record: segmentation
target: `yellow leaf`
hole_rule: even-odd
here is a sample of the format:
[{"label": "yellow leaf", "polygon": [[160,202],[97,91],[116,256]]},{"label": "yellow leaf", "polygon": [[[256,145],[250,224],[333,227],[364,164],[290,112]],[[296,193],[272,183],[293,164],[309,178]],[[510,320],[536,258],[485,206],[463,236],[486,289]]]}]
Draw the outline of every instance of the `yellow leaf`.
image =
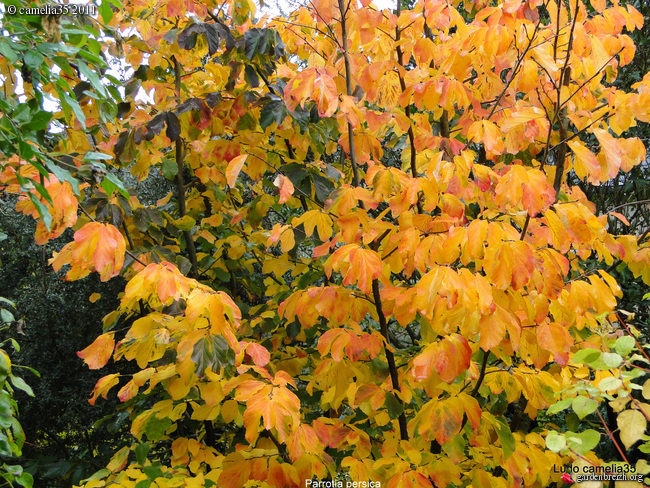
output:
[{"label": "yellow leaf", "polygon": [[124,447],[118,451],[111,459],[106,468],[113,472],[121,471],[125,467],[127,463],[130,450],[128,447]]},{"label": "yellow leaf", "polygon": [[89,300],[92,303],[94,303],[101,298],[101,294],[99,293],[94,293],[90,295]]},{"label": "yellow leaf", "polygon": [[195,219],[188,215],[187,215],[175,220],[171,220],[171,223],[177,228],[182,231],[189,231],[194,227],[196,223]]},{"label": "yellow leaf", "polygon": [[236,423],[241,426],[241,415],[239,411],[239,406],[237,401],[231,399],[224,402],[224,403],[221,409],[221,414],[223,418],[226,423],[231,423],[237,419],[240,419]]},{"label": "yellow leaf", "polygon": [[305,233],[309,238],[313,233],[315,228],[317,229],[319,238],[322,241],[326,241],[331,237],[332,231],[332,220],[328,215],[318,210],[311,210],[306,212],[301,216],[293,221],[292,225],[295,227],[302,223],[305,228]]},{"label": "yellow leaf", "polygon": [[617,424],[620,430],[620,437],[627,450],[637,441],[643,437],[647,426],[647,422],[644,416],[640,411],[634,410],[626,410],[618,415],[617,420]]},{"label": "yellow leaf", "polygon": [[649,379],[647,380],[646,380],[643,386],[642,394],[645,399],[650,400],[650,379]]},{"label": "yellow leaf", "polygon": [[581,180],[587,178],[590,183],[596,183],[600,180],[601,172],[601,168],[595,155],[580,141],[569,141],[568,144],[574,155],[574,170],[576,174]]},{"label": "yellow leaf", "polygon": [[500,124],[500,128],[503,133],[508,133],[514,128],[534,120],[540,119],[545,120],[546,115],[543,110],[537,107],[520,107],[508,115]]}]

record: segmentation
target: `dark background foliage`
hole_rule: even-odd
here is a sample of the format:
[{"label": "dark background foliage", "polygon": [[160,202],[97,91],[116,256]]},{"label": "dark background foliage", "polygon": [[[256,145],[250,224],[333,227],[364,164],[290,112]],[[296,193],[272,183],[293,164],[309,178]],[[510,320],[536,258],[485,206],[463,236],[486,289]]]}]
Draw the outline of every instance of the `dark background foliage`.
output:
[{"label": "dark background foliage", "polygon": [[[4,202],[0,207],[0,227],[8,237],[0,243],[0,294],[16,303],[14,314],[19,323],[5,332],[15,338],[21,346],[20,352],[10,351],[14,363],[30,366],[40,373],[40,379],[30,373],[24,373],[24,378],[34,390],[35,398],[17,391],[15,396],[20,410],[20,420],[26,435],[22,464],[35,478],[35,486],[49,487],[70,486],[104,466],[120,440],[122,432],[116,422],[117,399],[113,396],[106,401],[100,401],[93,407],[86,401],[96,382],[105,374],[101,371],[90,371],[76,353],[92,342],[101,332],[103,316],[118,306],[117,295],[125,286],[121,278],[102,284],[96,274],[75,282],[63,281],[63,273],[55,274],[47,262],[53,251],[61,248],[73,236],[71,231],[44,246],[37,246],[33,239],[35,224],[34,219],[15,213],[12,202]],[[89,296],[98,289],[102,297],[94,303],[89,302]],[[113,415],[111,419],[96,427],[92,427],[99,419]]]}]

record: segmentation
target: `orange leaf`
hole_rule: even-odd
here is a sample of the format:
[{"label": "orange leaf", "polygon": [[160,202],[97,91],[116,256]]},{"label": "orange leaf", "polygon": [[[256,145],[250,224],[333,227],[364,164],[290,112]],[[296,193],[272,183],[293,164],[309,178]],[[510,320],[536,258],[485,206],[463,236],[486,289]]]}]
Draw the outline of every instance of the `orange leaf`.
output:
[{"label": "orange leaf", "polygon": [[343,351],[353,361],[357,361],[360,357],[364,350],[363,343],[356,333],[350,330],[340,328],[338,329],[332,329],[324,333],[319,340],[317,348],[321,356],[325,356],[329,351],[334,361],[339,362],[343,359]]},{"label": "orange leaf", "polygon": [[108,391],[113,387],[118,384],[120,375],[119,373],[115,373],[106,376],[97,381],[92,393],[91,398],[87,401],[92,405],[94,405],[98,396],[102,396],[106,400]]},{"label": "orange leaf", "polygon": [[270,359],[270,354],[268,350],[260,344],[254,343],[247,343],[245,350],[247,355],[251,357],[255,365],[262,367],[266,366]]},{"label": "orange leaf", "polygon": [[577,176],[581,179],[588,178],[589,183],[596,183],[600,180],[601,172],[601,168],[595,155],[580,141],[569,141],[568,144],[574,155],[574,170]]},{"label": "orange leaf", "polygon": [[107,469],[113,472],[121,471],[127,464],[130,451],[131,452],[129,447],[123,447],[113,456],[107,466]]},{"label": "orange leaf", "polygon": [[357,281],[359,289],[365,293],[371,293],[371,282],[381,276],[383,271],[383,263],[377,252],[368,249],[364,249],[355,244],[349,244],[336,250],[328,260],[325,265],[325,270],[330,276],[332,270],[336,271],[340,271],[344,278],[343,285],[349,285]]},{"label": "orange leaf", "polygon": [[492,122],[485,120],[481,120],[475,122],[470,126],[467,137],[470,140],[477,142],[483,143],[488,154],[500,154],[503,150],[503,137],[501,132],[497,126]]},{"label": "orange leaf", "polygon": [[339,102],[338,95],[338,91],[335,83],[331,76],[324,70],[317,70],[317,76],[315,80],[313,92],[311,98],[316,102],[320,117],[328,117],[332,116],[338,107]]},{"label": "orange leaf", "polygon": [[274,179],[274,184],[278,189],[279,187],[280,195],[279,203],[284,203],[288,201],[294,192],[294,187],[290,179],[283,175],[279,175]]},{"label": "orange leaf", "polygon": [[555,201],[555,190],[547,181],[544,173],[536,169],[529,168],[519,165],[511,165],[508,170],[500,179],[495,189],[496,196],[495,202],[498,206],[507,207],[521,207],[526,210],[531,217],[545,211]]},{"label": "orange leaf", "polygon": [[244,154],[238,156],[234,158],[228,163],[225,175],[226,175],[227,184],[231,187],[235,187],[236,180],[247,158],[248,154]]},{"label": "orange leaf", "polygon": [[602,175],[600,180],[612,178],[617,175],[622,163],[621,149],[617,140],[605,129],[595,129],[591,132],[596,136],[601,147],[601,152],[598,159],[600,160]]},{"label": "orange leaf", "polygon": [[554,354],[554,361],[563,366],[567,364],[569,357],[570,349],[573,343],[573,339],[567,330],[559,324],[554,322],[541,324],[537,329],[537,338],[540,347]]},{"label": "orange leaf", "polygon": [[434,439],[440,444],[444,444],[454,438],[460,431],[463,421],[463,416],[466,415],[472,428],[476,430],[480,427],[482,411],[478,401],[469,395],[461,392],[459,395],[445,399],[434,399],[426,403],[417,413],[410,427],[427,441]]},{"label": "orange leaf", "polygon": [[431,374],[433,368],[436,371],[442,380],[448,383],[452,382],[464,371],[469,369],[471,356],[472,351],[466,339],[462,336],[458,334],[452,334],[438,342],[428,345],[423,352],[418,355],[413,362],[413,367],[412,374],[417,379],[427,379]]},{"label": "orange leaf", "polygon": [[59,253],[54,253],[54,257],[50,261],[55,271],[59,271],[64,264],[70,264],[71,268],[66,275],[66,280],[75,280],[85,277],[92,271],[99,271],[101,281],[106,281],[120,273],[124,260],[126,245],[123,237],[118,229],[112,225],[95,222],[91,222],[86,224],[74,234],[74,241],[65,245]]},{"label": "orange leaf", "polygon": [[303,424],[299,426],[289,438],[287,442],[287,448],[292,462],[294,462],[305,453],[311,454],[315,454],[323,451],[323,445],[316,432],[311,426]]},{"label": "orange leaf", "polygon": [[115,344],[113,331],[110,333],[102,334],[90,345],[82,351],[77,352],[78,357],[82,358],[86,363],[90,369],[100,369],[107,363],[113,351]]}]

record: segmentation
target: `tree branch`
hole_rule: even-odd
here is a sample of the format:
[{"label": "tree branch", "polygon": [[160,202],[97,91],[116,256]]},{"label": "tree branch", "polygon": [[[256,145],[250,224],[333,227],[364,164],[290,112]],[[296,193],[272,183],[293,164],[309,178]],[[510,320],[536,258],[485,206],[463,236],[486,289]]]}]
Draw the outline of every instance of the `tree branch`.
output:
[{"label": "tree branch", "polygon": [[[378,279],[374,279],[372,283],[372,289],[375,307],[377,312],[380,326],[380,330],[386,342],[385,351],[393,388],[396,391],[400,391],[399,378],[394,356],[390,348],[390,341],[387,321],[383,313]],[[403,410],[398,419],[400,430],[400,435],[402,440],[408,440],[408,436],[406,418],[404,410]],[[401,399],[398,399],[402,404]]]},{"label": "tree branch", "polygon": [[[183,142],[180,136],[175,142],[175,153],[178,170],[176,176],[176,185],[179,214],[182,219],[186,214],[186,207],[183,176],[184,166],[184,157]],[[189,255],[191,266],[189,275],[193,278],[198,278],[198,266],[196,250],[190,229],[183,232],[187,251]],[[175,56],[172,56],[175,78],[175,90],[178,104],[180,103],[181,93],[181,66]]]}]

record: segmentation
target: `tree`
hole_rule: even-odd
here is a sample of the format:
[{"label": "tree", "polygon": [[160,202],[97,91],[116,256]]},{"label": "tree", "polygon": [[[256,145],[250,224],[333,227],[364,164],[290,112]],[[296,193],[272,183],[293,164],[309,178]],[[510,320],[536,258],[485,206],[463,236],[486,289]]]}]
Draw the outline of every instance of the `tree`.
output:
[{"label": "tree", "polygon": [[[74,225],[74,239],[52,258],[52,266],[73,281],[97,272],[103,282],[121,274],[128,281],[118,309],[104,317],[104,332],[79,354],[92,370],[104,367],[110,358],[134,361],[140,370],[132,375],[111,373],[99,380],[90,399],[92,404],[115,388],[129,413],[133,438],[83,486],[245,486],[302,486],[306,479],[344,476],[391,486],[546,486],[561,479],[554,469],[576,456],[600,464],[592,449],[600,437],[597,431],[564,433],[565,446],[535,421],[539,412],[576,395],[576,364],[596,365],[614,344],[606,337],[622,290],[605,268],[619,263],[650,285],[649,253],[645,236],[613,235],[574,180],[597,186],[645,161],[644,144],[624,133],[638,121],[649,121],[649,74],[628,93],[614,85],[619,69],[633,60],[634,44],[626,33],[642,26],[643,18],[632,6],[511,0],[499,4],[426,1],[396,12],[378,11],[369,3],[317,0],[284,19],[257,21],[252,1],[127,3],[101,3],[98,17],[71,28],[69,18],[58,18],[62,42],[47,44],[53,55],[70,44],[102,47],[134,69],[123,93],[105,88],[116,81],[103,70],[109,55],[90,49],[99,72],[87,69],[88,51],[77,51],[64,80],[78,100],[58,89],[64,110],[52,117],[66,132],[48,149],[38,140],[39,153],[7,152],[1,179],[9,191],[23,195],[18,210],[40,218],[36,242],[44,242]],[[143,206],[133,189],[117,176],[126,167],[140,182],[157,171],[173,183],[173,190],[154,204]],[[644,430],[649,414],[640,401],[630,407],[634,421],[628,441]],[[29,57],[14,29],[4,47]],[[32,82],[33,94],[53,93],[51,78]],[[3,125],[12,128],[23,112],[4,107]],[[37,174],[39,157],[52,160],[53,176]],[[83,196],[74,192],[75,177],[87,179]],[[20,63],[3,53],[8,74]],[[56,55],[37,65],[49,74]],[[32,27],[54,30],[44,17]],[[622,358],[611,369],[630,367]]]}]

